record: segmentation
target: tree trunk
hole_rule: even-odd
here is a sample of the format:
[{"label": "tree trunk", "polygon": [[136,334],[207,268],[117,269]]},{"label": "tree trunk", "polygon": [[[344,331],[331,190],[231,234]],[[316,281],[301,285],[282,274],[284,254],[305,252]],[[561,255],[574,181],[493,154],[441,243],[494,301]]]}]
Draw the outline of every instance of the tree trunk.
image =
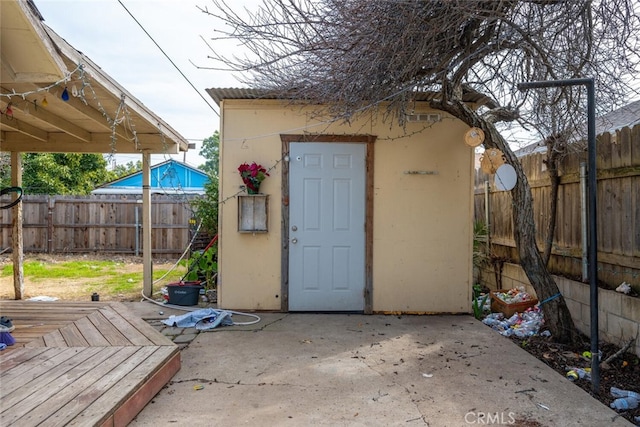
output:
[{"label": "tree trunk", "polygon": [[[517,159],[512,164],[517,173],[518,181],[511,193],[513,198],[512,212],[514,224],[514,236],[519,255],[521,265],[536,293],[539,300],[543,301],[560,293],[557,285],[551,276],[539,251],[535,239],[535,224],[533,218],[533,201],[529,185],[520,163]],[[545,321],[556,341],[561,342],[571,342],[575,340],[575,327],[564,298],[559,297],[551,300],[542,305]]]},{"label": "tree trunk", "polygon": [[[513,201],[512,206],[514,237],[519,256],[520,263],[541,302],[560,293],[557,285],[548,271],[537,246],[533,210],[533,200],[530,186],[521,164],[502,136],[498,132],[493,123],[485,119],[460,101],[450,101],[448,102],[434,102],[433,106],[441,109],[450,113],[470,126],[481,128],[485,134],[484,146],[488,148],[496,148],[502,151],[508,164],[514,167],[517,177],[517,182],[511,193]],[[576,330],[564,298],[559,296],[541,305],[546,323],[556,342],[573,342],[576,337]]]},{"label": "tree trunk", "polygon": [[544,241],[543,260],[548,268],[551,255],[557,220],[558,197],[560,181],[559,170],[559,166],[561,155],[566,151],[568,137],[567,132],[549,135],[545,141],[546,151],[546,158],[544,161],[547,167],[547,171],[550,179],[550,193],[549,198],[550,202],[549,215],[549,221]]},{"label": "tree trunk", "polygon": [[[560,180],[558,169],[557,155],[548,152],[547,159],[547,168],[550,180],[550,192],[549,199],[550,203],[549,216],[549,221],[546,232],[544,244],[543,259],[544,264],[548,267],[550,258],[552,253],[552,246],[556,227],[557,217],[558,195]],[[548,146],[548,151],[553,149],[553,147]]]}]

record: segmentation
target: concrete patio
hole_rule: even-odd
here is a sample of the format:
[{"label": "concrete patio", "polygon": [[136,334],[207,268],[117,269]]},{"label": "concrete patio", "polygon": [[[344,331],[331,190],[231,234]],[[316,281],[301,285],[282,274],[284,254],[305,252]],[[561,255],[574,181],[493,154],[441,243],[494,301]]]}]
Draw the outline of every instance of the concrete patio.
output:
[{"label": "concrete patio", "polygon": [[[178,336],[191,336],[190,344],[182,348],[182,368],[132,422],[132,426],[184,425],[195,426],[236,425],[418,426],[508,425],[529,426],[630,426],[627,421],[516,345],[469,316],[391,316],[373,315],[261,313],[262,321],[255,325],[223,327],[208,332],[182,331]],[[175,312],[147,303],[132,303],[129,309],[148,320],[164,318]],[[235,321],[250,320],[234,316]]]}]

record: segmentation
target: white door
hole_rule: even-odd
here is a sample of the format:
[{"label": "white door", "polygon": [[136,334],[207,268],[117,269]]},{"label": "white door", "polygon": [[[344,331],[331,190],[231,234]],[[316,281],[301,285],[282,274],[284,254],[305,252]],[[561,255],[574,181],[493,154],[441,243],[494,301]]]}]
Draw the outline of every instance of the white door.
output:
[{"label": "white door", "polygon": [[365,144],[333,143],[291,143],[289,153],[289,305],[290,311],[364,311],[365,262]]}]

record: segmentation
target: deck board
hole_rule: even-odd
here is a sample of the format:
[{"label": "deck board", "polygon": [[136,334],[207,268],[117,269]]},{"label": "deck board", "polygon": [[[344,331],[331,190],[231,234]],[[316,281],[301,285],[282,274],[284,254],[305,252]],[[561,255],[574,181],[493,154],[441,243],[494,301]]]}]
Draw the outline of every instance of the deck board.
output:
[{"label": "deck board", "polygon": [[149,329],[153,329],[155,332],[155,329],[143,320],[135,316],[121,303],[116,303],[112,305],[113,309],[125,319],[134,327],[143,333],[146,338],[150,340],[157,345],[163,345],[166,339],[163,335],[159,333],[153,334],[148,332]]},{"label": "deck board", "polygon": [[88,316],[77,320],[74,323],[84,338],[90,346],[109,346],[110,344],[108,340],[103,336],[101,332],[90,320]]},{"label": "deck board", "polygon": [[104,338],[108,341],[110,345],[118,346],[127,345],[131,344],[129,340],[126,336],[121,333],[100,311],[96,311],[87,316],[87,317],[101,332]]},{"label": "deck board", "polygon": [[[35,386],[36,389],[44,384],[45,379],[41,377],[48,373],[53,369],[60,370],[64,368],[64,363],[84,349],[65,348],[63,352],[56,349],[46,349],[47,351],[38,355],[38,357],[34,358],[28,363],[23,363],[0,377],[2,381],[2,386],[13,391],[4,395],[4,399],[10,399],[12,395],[17,395],[22,398],[21,393],[31,393],[30,388]],[[3,401],[3,406],[8,405],[7,401]]]},{"label": "deck board", "polygon": [[[108,377],[103,375],[95,375],[95,380],[91,387],[83,390],[72,399],[68,399],[64,405],[59,405],[59,409],[51,416],[47,420],[47,425],[67,425],[76,417],[81,413],[86,410],[88,404],[92,404],[102,396],[117,385],[116,390],[123,390],[121,381],[129,372],[133,370],[154,353],[155,349],[151,347],[130,347],[121,347],[118,356],[118,364],[107,368],[111,373]],[[114,404],[112,402],[97,413],[103,418],[106,411],[104,411]],[[131,353],[131,349],[136,349],[137,351]]]},{"label": "deck board", "polygon": [[126,319],[112,309],[104,309],[100,311],[115,327],[125,335],[132,345],[153,345],[154,343],[145,336],[140,330],[136,328]]},{"label": "deck board", "polygon": [[121,303],[88,303],[0,301],[0,313],[13,319],[16,329],[12,332],[17,344],[0,353],[0,426],[65,425],[83,425],[120,426],[128,424],[133,418],[173,376],[180,368],[180,354],[177,346],[141,319],[135,316]]},{"label": "deck board", "polygon": [[84,337],[77,327],[76,322],[73,322],[59,329],[59,330],[63,337],[67,347],[81,347],[90,346],[88,342]]},{"label": "deck board", "polygon": [[[31,406],[23,418],[30,424],[39,424],[46,420],[48,425],[56,423],[56,414],[69,405],[76,408],[74,416],[81,412],[86,407],[87,401],[91,401],[101,394],[100,388],[96,387],[96,383],[102,384],[106,383],[110,387],[117,385],[120,376],[116,375],[112,377],[113,373],[121,370],[120,365],[125,363],[128,357],[137,352],[138,348],[134,347],[110,347],[111,353],[103,351],[86,360],[69,372],[66,378],[62,378],[61,384],[56,384],[58,390],[41,403],[39,398],[34,401],[35,405]],[[77,398],[81,395],[85,398]],[[91,365],[90,369],[86,368]],[[60,414],[64,415],[64,411]]]},{"label": "deck board", "polygon": [[32,359],[36,357],[41,353],[46,351],[46,348],[42,348],[36,351],[26,352],[14,352],[14,351],[3,354],[2,363],[0,366],[0,375],[9,370]]},{"label": "deck board", "polygon": [[[42,341],[38,340],[38,343],[42,342],[42,345],[49,347],[62,347],[66,346],[66,342],[60,330],[56,330],[47,334],[42,337]],[[28,344],[34,344],[37,342],[33,341]]]},{"label": "deck board", "polygon": [[[118,407],[113,416],[114,421],[112,425],[116,426],[125,425],[132,421],[140,411],[138,408],[144,407],[171,379],[180,368],[181,363],[180,356],[180,352],[167,358],[161,369],[157,369],[150,378],[146,379],[143,386],[139,388],[135,394],[130,395],[129,399]],[[167,354],[166,347],[162,347],[160,351]]]},{"label": "deck board", "polygon": [[15,423],[22,425],[37,425],[41,423],[38,417],[39,409],[50,411],[54,397],[61,393],[68,385],[74,383],[83,373],[88,371],[96,364],[111,357],[115,351],[111,348],[94,348],[84,348],[73,356],[62,363],[50,369],[36,380],[31,382],[30,386],[21,386],[10,395],[3,397],[3,410],[0,414],[0,425],[6,426]]}]

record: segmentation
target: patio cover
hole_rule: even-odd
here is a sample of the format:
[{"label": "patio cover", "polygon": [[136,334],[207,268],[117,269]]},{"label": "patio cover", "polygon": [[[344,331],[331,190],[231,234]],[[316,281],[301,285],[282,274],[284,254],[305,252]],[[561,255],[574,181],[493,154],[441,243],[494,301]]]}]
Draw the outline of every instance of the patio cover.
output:
[{"label": "patio cover", "polygon": [[[82,53],[74,48],[42,22],[43,18],[31,0],[2,0],[0,7],[0,151],[11,153],[12,186],[21,186],[21,153],[29,152],[141,154],[143,163],[143,250],[145,295],[151,293],[151,273],[150,154],[177,154],[188,150],[189,144],[184,138],[127,91]],[[23,291],[22,210],[19,204],[12,208],[13,226],[12,240],[15,298],[21,300]]]}]

